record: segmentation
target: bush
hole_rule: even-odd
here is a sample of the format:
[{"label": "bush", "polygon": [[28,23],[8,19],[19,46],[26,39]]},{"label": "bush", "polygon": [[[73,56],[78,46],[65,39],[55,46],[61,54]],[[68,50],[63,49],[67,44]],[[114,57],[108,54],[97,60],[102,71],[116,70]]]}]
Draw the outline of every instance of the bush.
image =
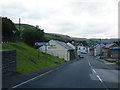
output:
[{"label": "bush", "polygon": [[41,42],[45,40],[44,37],[44,32],[41,30],[37,28],[32,28],[34,29],[29,29],[28,31],[28,29],[23,31],[22,34],[23,32],[22,37],[24,42],[32,46],[34,46],[35,42]]},{"label": "bush", "polygon": [[[13,22],[11,21],[13,20],[11,20],[6,17],[2,17],[2,36],[3,42],[14,41],[12,40],[16,41],[17,37],[19,36],[19,32],[16,28]],[[14,29],[15,33],[13,33],[13,31]]]}]

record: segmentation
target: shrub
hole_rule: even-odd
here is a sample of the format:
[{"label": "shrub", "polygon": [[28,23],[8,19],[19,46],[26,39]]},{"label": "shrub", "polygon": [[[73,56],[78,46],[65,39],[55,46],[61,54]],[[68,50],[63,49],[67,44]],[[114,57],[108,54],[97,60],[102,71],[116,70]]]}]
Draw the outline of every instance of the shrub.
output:
[{"label": "shrub", "polygon": [[45,40],[44,37],[44,32],[42,30],[35,28],[31,29],[29,29],[28,31],[28,29],[23,31],[22,34],[23,32],[22,37],[24,42],[32,46],[34,46],[35,42],[41,42]]}]

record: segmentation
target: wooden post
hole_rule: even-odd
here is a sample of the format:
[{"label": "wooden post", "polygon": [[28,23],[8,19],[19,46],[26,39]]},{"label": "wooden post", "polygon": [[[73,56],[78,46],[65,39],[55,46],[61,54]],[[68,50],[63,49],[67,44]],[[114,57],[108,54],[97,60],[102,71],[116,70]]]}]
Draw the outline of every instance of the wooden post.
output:
[{"label": "wooden post", "polygon": [[39,47],[38,49],[38,60],[39,58]]}]

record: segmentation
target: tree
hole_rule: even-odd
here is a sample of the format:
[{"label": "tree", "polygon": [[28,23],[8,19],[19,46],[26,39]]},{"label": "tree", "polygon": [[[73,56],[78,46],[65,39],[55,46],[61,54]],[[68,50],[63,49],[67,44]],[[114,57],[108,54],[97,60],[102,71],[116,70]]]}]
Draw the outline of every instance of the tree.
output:
[{"label": "tree", "polygon": [[44,34],[45,33],[41,30],[37,28],[32,28],[34,29],[29,29],[28,31],[28,29],[23,31],[22,37],[24,42],[25,42],[30,45],[34,46],[35,42],[41,42],[45,41]]},{"label": "tree", "polygon": [[[16,28],[14,24],[11,20],[6,17],[2,17],[2,32],[3,42],[6,41],[13,41],[13,38],[16,38],[18,34],[18,30]],[[15,32],[15,33],[14,34],[14,32]]]}]

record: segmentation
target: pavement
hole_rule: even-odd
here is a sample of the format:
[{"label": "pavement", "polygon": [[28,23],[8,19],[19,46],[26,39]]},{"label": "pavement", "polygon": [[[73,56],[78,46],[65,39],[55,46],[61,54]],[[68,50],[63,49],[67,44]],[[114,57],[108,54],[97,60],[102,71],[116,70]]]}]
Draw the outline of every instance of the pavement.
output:
[{"label": "pavement", "polygon": [[33,72],[23,75],[13,76],[4,78],[3,81],[3,88],[11,88],[9,89],[18,88],[34,88],[32,89],[39,88],[97,88],[108,89],[108,90],[112,88],[113,89],[118,89],[119,87],[119,82],[118,78],[119,72],[115,67],[115,65],[111,64],[107,64],[100,61],[94,57],[86,54],[84,58],[78,58],[69,62],[67,62],[63,64],[59,65],[44,69]]}]

